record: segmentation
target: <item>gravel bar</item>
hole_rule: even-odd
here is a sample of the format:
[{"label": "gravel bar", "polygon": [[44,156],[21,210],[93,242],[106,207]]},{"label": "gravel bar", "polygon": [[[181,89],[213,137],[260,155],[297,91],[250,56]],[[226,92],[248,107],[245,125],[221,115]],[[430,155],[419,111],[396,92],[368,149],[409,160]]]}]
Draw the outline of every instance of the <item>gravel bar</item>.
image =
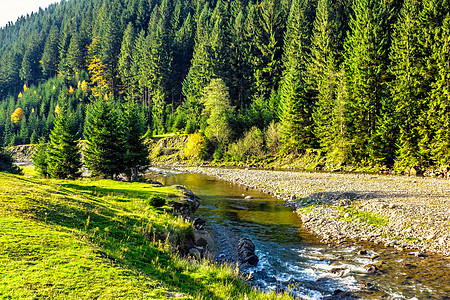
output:
[{"label": "gravel bar", "polygon": [[294,207],[305,225],[325,242],[338,244],[345,240],[368,241],[394,248],[400,251],[407,251],[411,254],[419,256],[427,252],[441,253],[450,258],[450,183],[449,179],[363,174],[277,171],[246,169],[229,169],[205,167],[178,167],[174,169],[194,173],[202,173],[259,190],[285,200],[287,205]]}]

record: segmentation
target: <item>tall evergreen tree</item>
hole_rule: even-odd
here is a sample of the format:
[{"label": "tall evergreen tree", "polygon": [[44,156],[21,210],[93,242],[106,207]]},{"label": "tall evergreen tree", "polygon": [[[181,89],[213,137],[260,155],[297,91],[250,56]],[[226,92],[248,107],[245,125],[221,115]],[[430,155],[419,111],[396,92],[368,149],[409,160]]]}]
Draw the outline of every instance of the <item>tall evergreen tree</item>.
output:
[{"label": "tall evergreen tree", "polygon": [[307,14],[310,1],[301,2],[300,0],[294,0],[291,7],[285,39],[283,63],[284,67],[284,72],[280,88],[281,106],[280,110],[281,132],[284,150],[289,151],[302,152],[309,148],[313,147],[315,143],[315,139],[313,135],[313,125],[312,114],[314,105],[312,97],[308,92],[307,63],[307,56],[309,52],[309,39],[308,18]]},{"label": "tall evergreen tree", "polygon": [[118,60],[118,71],[120,75],[121,79],[127,86],[128,93],[133,97],[132,78],[134,75],[132,71],[132,57],[134,49],[136,35],[132,22],[128,23],[128,24],[123,36],[120,54]]},{"label": "tall evergreen tree", "polygon": [[68,116],[66,108],[62,108],[59,113],[55,122],[55,126],[50,134],[50,140],[47,149],[47,171],[51,178],[70,179],[74,179],[81,176],[81,154],[79,146],[75,136],[76,132],[71,120]]},{"label": "tall evergreen tree", "polygon": [[433,91],[433,87],[437,87],[441,84],[443,75],[445,79],[445,68],[442,68],[442,62],[445,66],[445,60],[435,54],[441,52],[440,45],[446,44],[440,36],[445,29],[444,21],[447,15],[450,14],[450,0],[428,0],[423,2],[423,9],[420,14],[419,23],[420,33],[421,69],[422,81],[424,85],[427,96],[423,98],[422,107],[423,114],[420,117],[418,130],[420,135],[419,145],[422,164],[426,166],[436,163],[433,158],[435,155],[433,147],[440,147],[434,143],[436,131],[439,130],[441,125],[434,119],[429,119],[430,115],[437,116],[435,110],[441,101],[437,99],[442,91],[437,90]]},{"label": "tall evergreen tree", "polygon": [[350,22],[350,34],[345,43],[345,62],[349,96],[349,108],[347,116],[350,123],[349,133],[352,146],[351,152],[356,162],[362,162],[371,158],[377,158],[383,150],[375,148],[384,147],[371,139],[376,136],[379,123],[382,121],[381,114],[382,105],[387,98],[387,70],[389,43],[389,28],[390,6],[389,1],[361,0],[354,0],[352,6],[354,14]]},{"label": "tall evergreen tree", "polygon": [[391,63],[390,68],[390,72],[393,76],[393,82],[389,85],[394,105],[393,110],[393,114],[396,126],[398,128],[397,145],[398,148],[396,162],[398,166],[421,166],[423,161],[420,154],[419,143],[420,136],[419,129],[420,116],[423,112],[423,102],[427,95],[427,90],[426,83],[423,79],[423,73],[420,40],[421,36],[419,26],[420,2],[417,0],[406,0],[400,13],[400,16],[394,28],[393,38],[390,56]]},{"label": "tall evergreen tree", "polygon": [[94,176],[101,176],[114,179],[126,169],[125,160],[126,151],[125,142],[123,136],[123,128],[119,112],[111,101],[102,98],[93,103],[88,106],[84,129],[84,134],[86,141],[86,147],[84,151],[84,157],[87,168],[91,171]]},{"label": "tall evergreen tree", "polygon": [[48,171],[47,150],[47,144],[44,137],[39,138],[39,142],[35,147],[32,159],[34,166],[35,170],[42,176],[46,177],[49,175]]},{"label": "tall evergreen tree", "polygon": [[313,115],[315,126],[315,134],[322,149],[326,152],[329,157],[343,156],[340,155],[341,150],[337,141],[342,139],[340,127],[341,128],[344,122],[342,115],[344,114],[338,111],[344,107],[337,102],[337,88],[339,77],[335,55],[336,51],[333,47],[335,23],[333,8],[328,0],[319,0],[318,2],[311,46],[311,58],[308,65],[308,72],[311,79],[311,88],[316,96],[316,103]]},{"label": "tall evergreen tree", "polygon": [[449,164],[450,160],[450,14],[447,14],[442,26],[436,36],[436,41],[432,50],[434,58],[436,62],[438,70],[436,81],[432,85],[429,110],[427,114],[427,118],[431,124],[431,129],[433,133],[432,143],[429,145],[431,157],[434,163],[440,166],[445,166]]},{"label": "tall evergreen tree", "polygon": [[[286,25],[284,22],[285,17],[282,4],[279,0],[263,0],[258,7],[256,14],[256,29],[254,39],[255,46],[257,51],[253,54],[254,64],[254,75],[255,97],[268,100],[272,91],[278,89],[278,83],[281,73],[281,63],[283,44],[283,32]],[[294,8],[294,2],[292,8]]]},{"label": "tall evergreen tree", "polygon": [[140,172],[144,171],[150,165],[149,154],[149,149],[147,144],[145,135],[146,131],[146,117],[145,113],[139,105],[130,99],[124,107],[123,120],[123,125],[126,148],[125,160],[127,169],[126,173],[131,180],[136,180]]},{"label": "tall evergreen tree", "polygon": [[47,79],[56,75],[57,70],[59,62],[59,51],[58,47],[59,43],[59,32],[57,26],[53,25],[47,38],[45,45],[44,50],[41,61],[42,61],[42,68],[43,76]]}]

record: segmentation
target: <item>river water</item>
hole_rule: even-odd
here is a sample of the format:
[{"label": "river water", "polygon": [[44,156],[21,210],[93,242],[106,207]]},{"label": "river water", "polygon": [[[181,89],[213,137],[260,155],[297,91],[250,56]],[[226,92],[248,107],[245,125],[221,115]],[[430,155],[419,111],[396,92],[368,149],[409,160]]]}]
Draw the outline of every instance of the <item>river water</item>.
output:
[{"label": "river water", "polygon": [[[421,258],[403,253],[397,253],[394,249],[361,244],[357,245],[349,244],[334,247],[321,243],[303,227],[300,218],[288,207],[284,206],[282,201],[269,195],[209,176],[198,174],[181,173],[159,169],[153,169],[149,177],[166,185],[183,185],[202,198],[202,203],[195,216],[206,220],[206,230],[210,232],[216,244],[215,251],[217,261],[237,261],[236,248],[240,238],[249,237],[256,246],[256,254],[260,260],[256,267],[243,267],[242,271],[249,276],[252,285],[266,290],[289,291],[295,296],[302,299],[348,299],[349,296],[335,296],[340,292],[349,292],[352,297],[370,299],[450,299],[450,261],[437,255]],[[368,265],[375,265],[380,271],[368,273]],[[251,195],[254,199],[244,199]],[[368,254],[361,253],[364,249]]]}]

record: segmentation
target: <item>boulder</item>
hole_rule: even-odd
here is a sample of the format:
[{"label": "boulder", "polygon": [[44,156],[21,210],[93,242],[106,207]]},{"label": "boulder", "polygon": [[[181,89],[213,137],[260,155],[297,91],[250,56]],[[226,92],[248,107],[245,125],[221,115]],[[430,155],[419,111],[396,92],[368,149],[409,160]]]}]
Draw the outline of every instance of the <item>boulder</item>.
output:
[{"label": "boulder", "polygon": [[176,189],[182,191],[182,196],[177,200],[173,200],[168,203],[171,205],[176,213],[180,214],[184,218],[189,219],[193,219],[194,214],[200,205],[202,200],[196,195],[191,191],[181,186],[175,186]]},{"label": "boulder", "polygon": [[258,257],[255,254],[255,246],[251,240],[247,238],[243,238],[239,241],[238,246],[238,253],[241,263],[246,264],[244,263],[249,264],[255,266],[256,266],[259,261]]},{"label": "boulder", "polygon": [[419,176],[424,174],[424,171],[416,167],[412,167],[410,170],[410,176]]},{"label": "boulder", "polygon": [[195,248],[191,248],[190,250],[189,248],[189,254],[194,258],[197,260],[200,260],[201,258],[201,254],[199,250]]},{"label": "boulder", "polygon": [[195,229],[200,230],[202,230],[206,222],[206,221],[200,218],[195,218],[193,225]]},{"label": "boulder", "polygon": [[207,231],[201,230],[194,230],[194,244],[197,246],[202,247],[205,249],[212,250],[214,247],[214,242],[211,236]]}]

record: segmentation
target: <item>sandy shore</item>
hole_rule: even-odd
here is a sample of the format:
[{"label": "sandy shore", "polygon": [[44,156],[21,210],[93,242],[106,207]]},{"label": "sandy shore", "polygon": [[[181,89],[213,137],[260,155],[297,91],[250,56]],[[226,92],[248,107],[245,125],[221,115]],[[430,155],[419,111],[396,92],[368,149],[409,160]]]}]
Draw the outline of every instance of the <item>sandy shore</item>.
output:
[{"label": "sandy shore", "polygon": [[437,252],[450,257],[450,183],[449,179],[361,174],[319,173],[211,168],[191,167],[177,168],[184,171],[203,173],[260,190],[286,200],[288,204],[295,207],[305,225],[326,242],[338,243],[344,240],[359,240],[380,243],[393,247],[400,251],[406,251],[416,255],[422,255],[422,252]]}]

